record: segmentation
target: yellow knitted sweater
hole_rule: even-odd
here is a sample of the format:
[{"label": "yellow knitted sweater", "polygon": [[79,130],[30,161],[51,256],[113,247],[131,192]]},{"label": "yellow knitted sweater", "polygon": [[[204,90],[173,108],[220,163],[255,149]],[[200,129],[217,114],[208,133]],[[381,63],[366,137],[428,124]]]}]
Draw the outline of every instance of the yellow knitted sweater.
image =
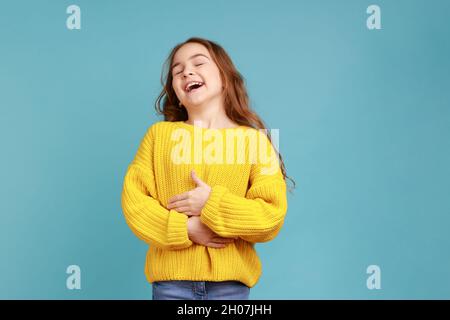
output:
[{"label": "yellow knitted sweater", "polygon": [[[150,126],[140,143],[137,153],[128,168],[124,180],[122,194],[122,207],[126,222],[135,235],[149,245],[145,266],[145,275],[149,282],[169,280],[216,281],[238,280],[252,288],[257,282],[262,272],[261,262],[253,245],[258,242],[266,242],[275,238],[283,224],[287,209],[286,186],[275,150],[263,131],[244,126],[233,128],[214,129],[204,128],[182,122],[159,121]],[[234,242],[227,244],[225,248],[214,248],[194,243],[189,239],[187,229],[187,215],[166,208],[168,201],[172,196],[183,193],[196,187],[190,173],[193,168],[197,176],[211,187],[211,193],[201,212],[201,221],[220,236],[237,238]]]}]

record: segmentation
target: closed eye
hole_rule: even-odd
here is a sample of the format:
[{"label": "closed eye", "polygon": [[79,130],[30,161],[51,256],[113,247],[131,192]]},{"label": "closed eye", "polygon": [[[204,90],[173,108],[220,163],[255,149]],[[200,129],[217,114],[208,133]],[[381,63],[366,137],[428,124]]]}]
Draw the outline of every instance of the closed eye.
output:
[{"label": "closed eye", "polygon": [[[199,64],[195,64],[195,66],[200,66],[204,64],[205,63],[201,63]],[[174,74],[177,75],[181,73],[183,71],[181,70],[178,72]]]}]

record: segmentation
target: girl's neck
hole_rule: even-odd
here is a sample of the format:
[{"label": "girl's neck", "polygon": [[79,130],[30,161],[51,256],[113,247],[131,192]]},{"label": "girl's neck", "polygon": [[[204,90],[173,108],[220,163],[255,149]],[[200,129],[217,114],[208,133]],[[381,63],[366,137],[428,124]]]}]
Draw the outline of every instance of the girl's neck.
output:
[{"label": "girl's neck", "polygon": [[223,107],[219,108],[213,108],[211,107],[188,111],[188,120],[184,121],[185,123],[198,126],[199,127],[214,129],[225,128],[230,128],[239,126],[227,116],[225,111]]},{"label": "girl's neck", "polygon": [[189,120],[183,121],[188,124],[193,125],[204,128],[212,129],[233,128],[238,126],[239,125],[227,117],[225,118],[219,117],[221,118],[215,117],[214,118],[198,117],[194,118],[189,116]]}]

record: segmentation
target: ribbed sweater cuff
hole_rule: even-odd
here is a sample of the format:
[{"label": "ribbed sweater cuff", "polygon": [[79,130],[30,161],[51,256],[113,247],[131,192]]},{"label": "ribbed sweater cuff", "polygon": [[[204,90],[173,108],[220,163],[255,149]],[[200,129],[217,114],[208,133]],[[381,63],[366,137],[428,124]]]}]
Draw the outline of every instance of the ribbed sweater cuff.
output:
[{"label": "ribbed sweater cuff", "polygon": [[228,190],[227,188],[219,185],[211,187],[210,195],[201,212],[201,221],[206,224],[211,226],[211,223],[207,222],[217,220],[221,201],[222,198]]},{"label": "ribbed sweater cuff", "polygon": [[174,210],[170,210],[169,214],[167,235],[168,239],[168,243],[170,247],[187,247],[192,245],[192,241],[189,239],[188,235],[187,224],[188,216],[184,214],[178,212]]}]

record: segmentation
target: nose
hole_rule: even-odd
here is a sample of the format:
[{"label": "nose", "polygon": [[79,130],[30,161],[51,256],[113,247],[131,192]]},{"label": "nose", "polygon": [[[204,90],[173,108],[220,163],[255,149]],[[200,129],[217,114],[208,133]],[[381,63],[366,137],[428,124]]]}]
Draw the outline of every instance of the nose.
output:
[{"label": "nose", "polygon": [[188,70],[186,67],[185,70],[183,72],[183,76],[186,77],[188,75],[193,75],[193,72]]}]

